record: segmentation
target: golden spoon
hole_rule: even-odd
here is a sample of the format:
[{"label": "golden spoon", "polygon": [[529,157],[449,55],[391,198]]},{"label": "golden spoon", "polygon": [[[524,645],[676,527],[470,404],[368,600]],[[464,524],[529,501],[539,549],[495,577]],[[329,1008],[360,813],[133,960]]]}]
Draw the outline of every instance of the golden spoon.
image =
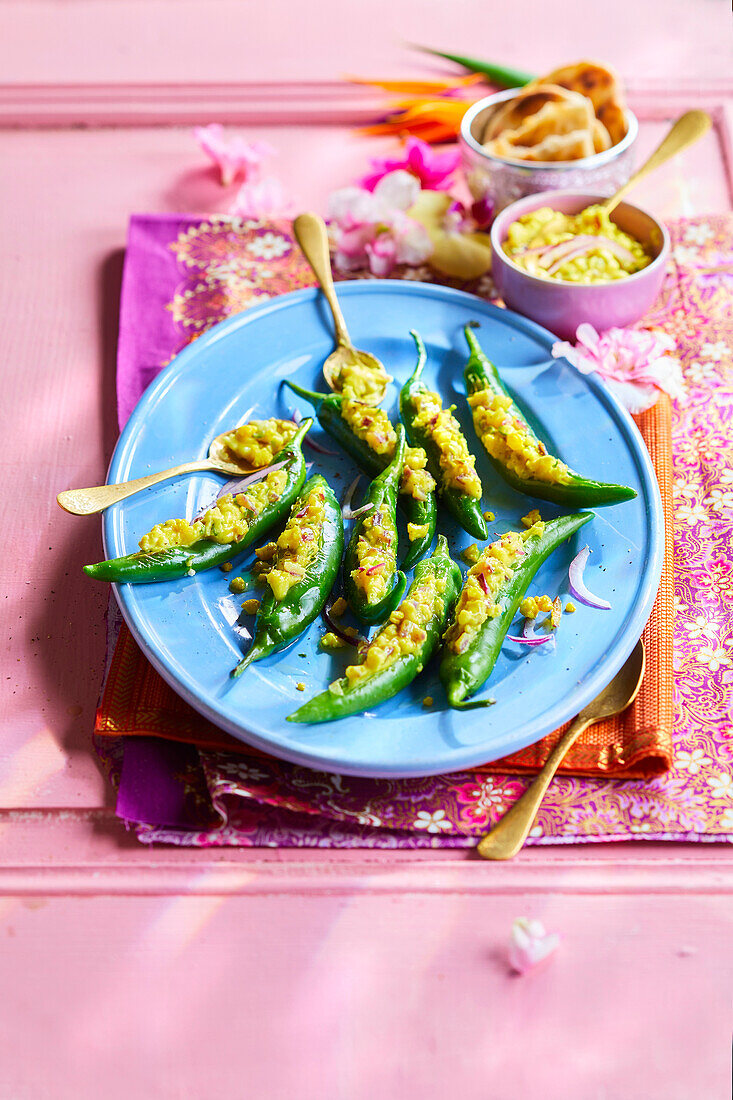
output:
[{"label": "golden spoon", "polygon": [[482,837],[477,848],[479,855],[486,859],[497,860],[510,859],[520,851],[531,829],[547,788],[563,758],[582,732],[593,723],[620,713],[632,703],[640,689],[645,667],[645,651],[640,638],[634,649],[622,667],[603,691],[580,712],[560,739],[532,784],[489,833]]},{"label": "golden spoon", "polygon": [[253,472],[253,467],[233,455],[224,442],[230,431],[215,438],[211,444],[207,458],[190,461],[169,469],[125,482],[88,488],[66,490],[57,495],[57,502],[67,512],[77,515],[94,514],[142,490],[181,474],[202,471],[208,471],[244,477]]},{"label": "golden spoon", "polygon": [[371,354],[354,348],[335,292],[330,263],[329,245],[326,226],[322,218],[315,213],[305,213],[296,217],[293,224],[294,234],[319,284],[333,315],[337,347],[324,362],[323,371],[326,382],[333,391],[341,393],[343,368],[362,366],[372,374],[376,391],[354,393],[360,400],[367,405],[378,405],[384,397],[385,390],[391,379],[380,360]]},{"label": "golden spoon", "polygon": [[696,109],[685,113],[676,121],[660,144],[642,165],[616,193],[601,204],[609,214],[635,185],[669,159],[704,135],[711,127],[711,118],[706,112]]}]

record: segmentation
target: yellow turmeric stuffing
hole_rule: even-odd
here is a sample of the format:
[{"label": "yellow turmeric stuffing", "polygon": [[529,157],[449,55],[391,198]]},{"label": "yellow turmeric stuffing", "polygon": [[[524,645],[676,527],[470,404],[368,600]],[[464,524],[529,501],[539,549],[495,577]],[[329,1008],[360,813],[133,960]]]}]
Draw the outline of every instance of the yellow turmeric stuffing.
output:
[{"label": "yellow turmeric stuffing", "polygon": [[319,644],[322,649],[339,649],[347,647],[347,642],[339,636],[332,632],[328,632],[322,636]]},{"label": "yellow turmeric stuffing", "polygon": [[476,542],[467,547],[462,551],[460,556],[465,563],[473,565],[478,561],[480,554]]},{"label": "yellow turmeric stuffing", "polygon": [[247,583],[243,577],[237,576],[232,579],[229,583],[229,592],[240,594],[247,590]]},{"label": "yellow turmeric stuffing", "polygon": [[575,612],[576,608],[574,604],[572,602],[568,602],[565,607],[565,612],[567,613],[571,613]]},{"label": "yellow turmeric stuffing", "polygon": [[259,600],[254,598],[246,600],[242,604],[242,610],[247,614],[252,615],[256,615],[260,606]]},{"label": "yellow turmeric stuffing", "polygon": [[525,618],[534,619],[540,611],[547,612],[551,611],[553,607],[553,603],[552,598],[546,595],[536,597],[526,597],[522,602],[520,606],[520,612]]},{"label": "yellow turmeric stuffing", "polygon": [[256,548],[255,553],[256,557],[261,561],[267,561],[272,559],[277,549],[277,545],[274,541],[270,541],[264,547]]},{"label": "yellow turmeric stuffing", "polygon": [[305,689],[306,685],[302,682],[298,682],[296,685],[296,689],[299,691],[305,691]]},{"label": "yellow turmeric stuffing", "polygon": [[225,573],[231,572],[233,568],[232,562],[224,562],[220,567],[221,571]]},{"label": "yellow turmeric stuffing", "polygon": [[422,706],[427,709],[433,705],[433,699],[431,696],[427,696],[422,700]]},{"label": "yellow turmeric stuffing", "polygon": [[495,519],[495,514],[491,511],[486,510],[483,514],[484,518],[489,522],[493,522]]},{"label": "yellow turmeric stuffing", "polygon": [[346,600],[342,597],[339,597],[334,603],[331,612],[332,616],[338,617],[342,616],[346,610],[347,606]]}]

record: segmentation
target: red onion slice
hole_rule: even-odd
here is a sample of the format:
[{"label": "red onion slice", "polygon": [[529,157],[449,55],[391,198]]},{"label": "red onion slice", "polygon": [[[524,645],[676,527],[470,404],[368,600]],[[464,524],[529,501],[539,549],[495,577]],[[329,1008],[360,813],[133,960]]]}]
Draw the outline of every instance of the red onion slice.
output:
[{"label": "red onion slice", "polygon": [[362,646],[368,645],[368,641],[363,635],[357,635],[353,637],[345,633],[338,625],[332,617],[331,613],[333,605],[336,601],[332,595],[324,607],[322,613],[323,618],[330,631],[350,646],[356,647],[358,649]]},{"label": "red onion slice", "polygon": [[351,503],[357,486],[361,477],[357,477],[347,489],[342,502],[342,517],[346,520],[351,520],[367,513],[374,508],[374,503],[369,503],[355,510],[352,510]]},{"label": "red onion slice", "polygon": [[229,493],[233,494],[241,492],[254,483],[265,478],[270,473],[278,470],[286,465],[289,460],[283,460],[269,466],[261,468],[244,478],[231,480],[224,485],[216,496],[215,501],[217,501],[223,496]]},{"label": "red onion slice", "polygon": [[555,639],[554,634],[547,633],[542,636],[538,636],[535,632],[535,620],[526,618],[521,636],[506,635],[506,639],[519,644],[531,646],[536,646],[552,642],[554,647]]},{"label": "red onion slice", "polygon": [[595,595],[586,586],[584,580],[584,572],[591,549],[586,545],[575,557],[569,567],[569,586],[572,594],[580,601],[588,606],[604,610],[611,610],[611,604],[602,598]]}]

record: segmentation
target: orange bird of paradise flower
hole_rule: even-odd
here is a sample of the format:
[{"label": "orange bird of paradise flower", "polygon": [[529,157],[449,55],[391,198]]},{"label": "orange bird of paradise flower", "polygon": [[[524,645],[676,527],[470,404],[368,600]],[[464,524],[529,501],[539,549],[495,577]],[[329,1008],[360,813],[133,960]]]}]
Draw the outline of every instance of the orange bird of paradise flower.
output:
[{"label": "orange bird of paradise flower", "polygon": [[370,80],[348,77],[351,82],[381,89],[391,95],[397,97],[392,105],[392,112],[380,121],[361,129],[362,133],[373,135],[415,136],[431,144],[437,144],[456,140],[463,116],[473,100],[462,98],[463,91],[485,84],[483,78],[477,73],[447,81],[429,80]]}]

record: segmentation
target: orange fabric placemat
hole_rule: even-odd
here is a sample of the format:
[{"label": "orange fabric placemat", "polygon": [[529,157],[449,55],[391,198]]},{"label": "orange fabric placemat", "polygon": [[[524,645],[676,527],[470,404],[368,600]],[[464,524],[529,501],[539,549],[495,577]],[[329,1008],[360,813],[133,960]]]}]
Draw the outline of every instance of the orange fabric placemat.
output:
[{"label": "orange fabric placemat", "polygon": [[[663,773],[672,766],[673,690],[673,555],[671,404],[667,395],[662,395],[656,406],[634,418],[647,445],[660,487],[665,523],[665,552],[660,588],[651,615],[643,633],[647,662],[643,684],[634,704],[621,716],[597,723],[583,733],[560,765],[560,773],[621,778],[647,777]],[[252,756],[264,755],[257,750],[238,741],[199,715],[165,682],[144,657],[126,626],[122,625],[95,722],[95,733],[104,736],[151,736],[192,744],[203,750],[222,750]],[[565,726],[525,749],[477,770],[495,772],[530,772],[540,769]]]}]

